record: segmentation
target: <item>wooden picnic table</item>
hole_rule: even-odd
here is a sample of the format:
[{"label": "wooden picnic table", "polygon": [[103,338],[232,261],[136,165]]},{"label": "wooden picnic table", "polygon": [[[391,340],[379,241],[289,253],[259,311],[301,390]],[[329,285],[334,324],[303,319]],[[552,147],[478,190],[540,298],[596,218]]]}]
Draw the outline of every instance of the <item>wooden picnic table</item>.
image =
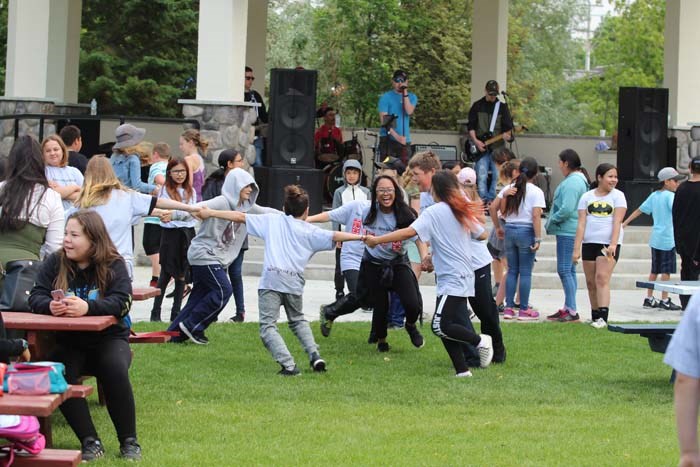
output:
[{"label": "wooden picnic table", "polygon": [[636,281],[636,288],[651,289],[657,291],[672,293],[682,295],[693,295],[695,292],[700,291],[700,281],[683,281],[679,280],[671,281],[651,281],[646,280],[642,281]]},{"label": "wooden picnic table", "polygon": [[133,301],[141,301],[150,299],[160,295],[160,289],[153,287],[141,287],[137,288],[132,288],[132,297]]}]

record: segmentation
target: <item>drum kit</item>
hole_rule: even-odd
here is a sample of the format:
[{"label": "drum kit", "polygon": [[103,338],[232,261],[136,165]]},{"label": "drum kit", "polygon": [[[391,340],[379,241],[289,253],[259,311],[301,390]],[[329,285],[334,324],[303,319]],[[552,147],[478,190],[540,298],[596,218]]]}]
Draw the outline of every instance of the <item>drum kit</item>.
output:
[{"label": "drum kit", "polygon": [[[357,160],[362,164],[363,158],[361,145],[358,141],[357,135],[353,132],[351,140],[345,141],[341,147],[322,140],[320,146],[320,153],[317,157],[318,167],[322,169],[324,173],[324,201],[329,204],[332,203],[333,196],[336,189],[343,185],[344,182],[343,165],[346,160]],[[366,178],[363,173],[363,185]]]}]

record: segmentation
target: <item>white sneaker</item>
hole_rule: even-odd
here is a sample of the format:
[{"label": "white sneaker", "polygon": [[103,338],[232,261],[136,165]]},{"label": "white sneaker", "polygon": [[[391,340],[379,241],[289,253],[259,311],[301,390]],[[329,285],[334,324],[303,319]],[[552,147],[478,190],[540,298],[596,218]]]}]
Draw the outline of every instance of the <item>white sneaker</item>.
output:
[{"label": "white sneaker", "polygon": [[457,373],[455,376],[458,378],[471,377],[473,376],[470,370],[468,370],[466,371],[461,373]]},{"label": "white sneaker", "polygon": [[598,318],[597,320],[592,322],[591,325],[593,327],[597,329],[602,329],[606,327],[607,327],[607,322],[602,318]]},{"label": "white sneaker", "polygon": [[489,366],[493,358],[494,351],[493,350],[492,340],[491,336],[484,334],[480,334],[481,340],[477,347],[479,353],[480,363],[480,368],[485,368]]}]

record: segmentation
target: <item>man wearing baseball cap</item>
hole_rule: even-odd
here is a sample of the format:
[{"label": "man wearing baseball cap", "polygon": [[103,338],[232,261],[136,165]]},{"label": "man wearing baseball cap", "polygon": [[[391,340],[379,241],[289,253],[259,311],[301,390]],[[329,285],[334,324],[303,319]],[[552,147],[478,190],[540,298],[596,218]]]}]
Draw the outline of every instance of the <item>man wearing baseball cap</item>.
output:
[{"label": "man wearing baseball cap", "polygon": [[[680,276],[681,280],[696,281],[700,279],[700,217],[697,210],[700,205],[700,157],[696,157],[691,160],[689,167],[690,171],[690,179],[679,186],[676,192],[672,209],[673,224],[676,250],[681,257],[681,265]],[[687,306],[690,296],[681,294],[680,299],[683,310]]]},{"label": "man wearing baseball cap", "polygon": [[378,108],[381,125],[380,136],[380,151],[382,156],[391,156],[399,158],[405,164],[408,158],[408,147],[411,141],[410,130],[410,117],[413,113],[418,102],[417,95],[408,91],[408,73],[399,69],[394,72],[392,79],[392,90],[386,92],[380,97]]},{"label": "man wearing baseball cap", "polygon": [[[485,86],[485,96],[472,104],[469,113],[468,122],[469,138],[475,147],[477,152],[475,155],[476,161],[474,168],[477,174],[477,184],[479,195],[488,205],[496,196],[496,188],[498,180],[498,169],[492,156],[493,150],[503,146],[505,142],[512,139],[513,122],[507,104],[499,101],[498,97],[500,90],[498,83],[494,80],[489,80]],[[488,148],[483,141],[489,137],[504,134],[504,139],[494,143]],[[491,182],[487,184],[489,171],[492,173]]]}]

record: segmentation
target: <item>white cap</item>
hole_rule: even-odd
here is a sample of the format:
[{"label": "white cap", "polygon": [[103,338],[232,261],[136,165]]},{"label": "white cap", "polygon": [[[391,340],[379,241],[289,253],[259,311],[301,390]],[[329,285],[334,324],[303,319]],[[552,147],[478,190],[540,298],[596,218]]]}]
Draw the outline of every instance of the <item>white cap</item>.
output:
[{"label": "white cap", "polygon": [[679,174],[674,168],[670,167],[663,167],[659,172],[657,176],[658,180],[662,182],[668,180],[684,180],[685,176]]},{"label": "white cap", "polygon": [[461,169],[457,176],[459,183],[467,185],[472,185],[476,184],[476,173],[473,168],[467,167],[462,169]]}]

